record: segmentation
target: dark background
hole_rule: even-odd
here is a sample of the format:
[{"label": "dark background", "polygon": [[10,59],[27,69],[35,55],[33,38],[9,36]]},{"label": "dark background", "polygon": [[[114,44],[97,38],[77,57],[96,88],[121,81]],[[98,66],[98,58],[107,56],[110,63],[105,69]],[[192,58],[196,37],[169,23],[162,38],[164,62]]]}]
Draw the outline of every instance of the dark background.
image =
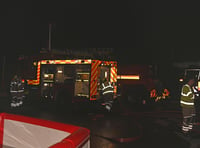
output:
[{"label": "dark background", "polygon": [[115,48],[116,54],[122,61],[128,61],[134,63],[162,62],[181,61],[190,60],[195,61],[199,61],[200,21],[199,22],[200,11],[197,1],[148,1],[140,0],[136,1],[132,0],[116,1],[84,1],[76,0],[56,1],[42,0],[44,1],[21,0],[19,1],[12,0],[1,2],[1,42],[0,49],[7,55],[13,54],[14,55],[24,53],[32,54],[38,52],[42,48],[48,48],[48,40],[49,24],[52,24],[52,48],[62,49],[69,48],[81,48],[90,47],[98,48],[100,47]]},{"label": "dark background", "polygon": [[51,41],[52,49],[81,48],[114,48],[115,55],[119,64],[148,64],[156,65],[157,75],[171,86],[176,87],[178,84],[174,84],[177,80],[178,75],[172,66],[174,62],[186,62],[190,61],[199,62],[200,48],[200,10],[197,1],[182,1],[142,0],[128,0],[118,1],[110,0],[92,1],[70,0],[60,1],[42,0],[38,1],[34,0],[8,0],[1,2],[0,17],[1,15],[0,32],[1,42],[0,47],[1,51],[0,60],[0,84],[8,89],[10,80],[18,68],[16,63],[18,55],[28,55],[37,54],[43,48],[48,48],[49,30],[49,24],[52,24],[51,34],[52,33]]}]

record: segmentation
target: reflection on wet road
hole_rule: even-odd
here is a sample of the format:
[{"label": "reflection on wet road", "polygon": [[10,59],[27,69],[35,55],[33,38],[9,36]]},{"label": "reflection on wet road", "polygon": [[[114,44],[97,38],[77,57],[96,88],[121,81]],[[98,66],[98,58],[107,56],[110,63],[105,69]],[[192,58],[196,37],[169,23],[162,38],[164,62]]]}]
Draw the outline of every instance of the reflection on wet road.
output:
[{"label": "reflection on wet road", "polygon": [[150,106],[134,106],[123,104],[119,104],[119,102],[116,102],[112,113],[107,113],[101,110],[95,109],[89,105],[79,106],[74,107],[72,106],[59,106],[54,103],[50,101],[43,101],[45,102],[37,101],[26,101],[23,107],[19,108],[10,108],[8,102],[8,98],[1,98],[1,112],[5,112],[10,113],[17,114],[34,117],[49,120],[65,123],[71,124],[88,128],[91,132],[91,148],[130,148],[137,147],[144,148],[148,147],[161,148],[175,148],[179,147],[183,148],[187,148],[191,146],[191,143],[185,140],[176,134],[174,134],[180,130],[181,115],[180,108],[176,107],[176,104],[173,104],[175,108],[171,108],[172,104],[164,106],[158,106],[154,105]]}]

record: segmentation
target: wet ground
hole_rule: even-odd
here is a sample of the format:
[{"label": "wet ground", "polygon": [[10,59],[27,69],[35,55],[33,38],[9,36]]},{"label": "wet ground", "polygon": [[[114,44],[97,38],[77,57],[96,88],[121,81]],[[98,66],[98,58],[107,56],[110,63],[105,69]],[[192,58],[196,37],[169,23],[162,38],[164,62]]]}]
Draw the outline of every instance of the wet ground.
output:
[{"label": "wet ground", "polygon": [[152,147],[157,148],[179,148],[177,147],[186,148],[196,148],[200,147],[200,129],[197,124],[191,137],[186,137],[180,134],[181,115],[181,111],[177,101],[172,100],[164,102],[151,105],[134,105],[130,103],[122,102],[120,98],[116,101],[113,107],[113,112],[109,113],[104,112],[101,108],[97,110],[93,105],[95,104],[88,104],[80,105],[75,107],[69,106],[58,105],[50,101],[26,100],[23,106],[19,108],[10,108],[9,103],[9,99],[6,97],[0,97],[0,112],[12,113],[22,115],[55,121],[85,127],[91,130],[91,148],[135,148],[133,147],[142,148]]}]

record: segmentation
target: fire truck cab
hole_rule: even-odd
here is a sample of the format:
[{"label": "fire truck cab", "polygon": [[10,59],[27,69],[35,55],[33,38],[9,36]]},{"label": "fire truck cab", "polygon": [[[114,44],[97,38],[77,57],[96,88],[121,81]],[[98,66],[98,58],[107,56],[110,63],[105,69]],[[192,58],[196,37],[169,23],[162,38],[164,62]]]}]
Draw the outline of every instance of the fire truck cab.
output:
[{"label": "fire truck cab", "polygon": [[184,77],[179,79],[179,80],[181,83],[184,79],[185,78],[189,75],[194,77],[196,79],[196,83],[194,87],[196,88],[196,90],[200,91],[200,69],[198,68],[186,68],[184,71]]},{"label": "fire truck cab", "polygon": [[101,81],[106,78],[113,84],[115,89],[115,94],[117,89],[117,61],[105,61],[89,59],[68,59],[64,60],[54,59],[49,60],[40,60],[33,62],[36,68],[35,79],[27,79],[27,85],[31,88],[37,89],[37,91],[41,98],[46,99],[50,99],[63,102],[72,102],[90,100],[97,100],[100,94],[99,85]]}]

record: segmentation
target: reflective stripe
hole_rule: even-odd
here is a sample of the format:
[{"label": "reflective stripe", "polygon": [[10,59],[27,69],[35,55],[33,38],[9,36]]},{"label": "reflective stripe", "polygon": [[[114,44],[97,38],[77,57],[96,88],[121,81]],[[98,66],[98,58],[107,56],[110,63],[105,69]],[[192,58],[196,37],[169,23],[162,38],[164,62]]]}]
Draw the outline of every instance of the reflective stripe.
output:
[{"label": "reflective stripe", "polygon": [[191,116],[184,116],[185,119],[193,117]]},{"label": "reflective stripe", "polygon": [[10,92],[24,92],[24,90],[14,91],[11,90]]},{"label": "reflective stripe", "polygon": [[187,97],[191,94],[192,94],[194,95],[190,98],[193,99],[194,99],[195,96],[192,91],[189,85],[187,84],[186,83],[185,87],[188,87],[189,91],[186,95],[185,93],[184,95],[183,90],[184,87],[182,87],[181,95],[185,97]]},{"label": "reflective stripe", "polygon": [[188,127],[190,130],[193,128],[193,125],[190,124]]},{"label": "reflective stripe", "polygon": [[184,94],[182,91],[181,95],[184,96],[189,96],[189,95],[193,93],[191,92],[186,93],[188,94]]},{"label": "reflective stripe", "polygon": [[19,92],[17,91],[9,91],[12,92]]},{"label": "reflective stripe", "polygon": [[192,103],[190,102],[186,102],[181,100],[180,103],[183,104],[188,105],[192,105],[190,106],[194,105],[193,101]]},{"label": "reflective stripe", "polygon": [[194,92],[198,92],[194,87],[193,90]]},{"label": "reflective stripe", "polygon": [[112,93],[115,91],[110,91],[112,90],[103,92],[103,94]]},{"label": "reflective stripe", "polygon": [[110,85],[106,86],[103,84],[102,83],[103,87],[102,90],[103,90],[110,87],[113,88],[113,87],[110,83],[108,84]]},{"label": "reflective stripe", "polygon": [[182,130],[186,132],[190,131],[189,130],[189,127],[183,126],[182,125]]}]

